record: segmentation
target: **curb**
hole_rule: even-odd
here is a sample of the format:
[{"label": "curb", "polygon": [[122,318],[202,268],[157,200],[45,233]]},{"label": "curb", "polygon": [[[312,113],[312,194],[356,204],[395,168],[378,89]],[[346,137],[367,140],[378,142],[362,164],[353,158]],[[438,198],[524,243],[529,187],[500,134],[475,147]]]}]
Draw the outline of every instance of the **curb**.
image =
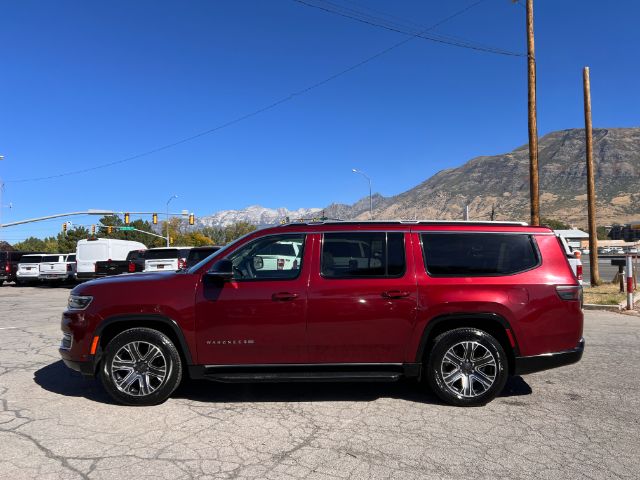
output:
[{"label": "curb", "polygon": [[[610,305],[588,304],[583,304],[583,310],[591,310],[606,311],[619,312],[624,309],[619,304],[617,305]],[[625,307],[626,309],[626,305],[625,303]]]}]

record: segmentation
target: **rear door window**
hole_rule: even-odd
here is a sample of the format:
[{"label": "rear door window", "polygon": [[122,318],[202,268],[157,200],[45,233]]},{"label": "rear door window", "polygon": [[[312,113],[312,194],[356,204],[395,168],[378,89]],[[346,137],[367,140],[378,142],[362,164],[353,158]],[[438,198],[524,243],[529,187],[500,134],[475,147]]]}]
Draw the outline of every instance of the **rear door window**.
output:
[{"label": "rear door window", "polygon": [[44,256],[42,261],[45,262],[59,262],[60,258],[60,256],[56,255],[47,255],[49,256]]},{"label": "rear door window", "polygon": [[321,266],[321,275],[326,278],[372,278],[399,277],[403,275],[406,267],[405,258],[404,233],[400,232],[337,232],[335,233],[324,233],[323,240]]},{"label": "rear door window", "polygon": [[426,233],[421,235],[423,252],[427,272],[432,276],[490,276],[514,274],[534,268],[539,264],[539,256],[533,240],[530,235],[491,233]]}]

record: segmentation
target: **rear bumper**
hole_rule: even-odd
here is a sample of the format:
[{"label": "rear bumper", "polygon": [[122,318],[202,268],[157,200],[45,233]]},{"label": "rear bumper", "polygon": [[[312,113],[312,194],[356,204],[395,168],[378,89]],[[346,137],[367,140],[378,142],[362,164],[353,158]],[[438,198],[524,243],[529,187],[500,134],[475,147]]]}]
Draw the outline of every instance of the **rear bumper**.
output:
[{"label": "rear bumper", "polygon": [[515,375],[522,375],[559,367],[569,365],[578,362],[582,357],[585,344],[584,338],[581,338],[576,347],[570,350],[539,355],[515,358]]},{"label": "rear bumper", "polygon": [[96,278],[96,276],[95,272],[76,272],[75,277],[79,280],[87,280]]}]

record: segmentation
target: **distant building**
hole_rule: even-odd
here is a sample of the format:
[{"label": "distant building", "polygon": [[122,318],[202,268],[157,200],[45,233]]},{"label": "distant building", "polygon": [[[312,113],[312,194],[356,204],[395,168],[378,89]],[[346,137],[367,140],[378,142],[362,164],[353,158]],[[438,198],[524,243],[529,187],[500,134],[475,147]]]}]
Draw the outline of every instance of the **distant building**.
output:
[{"label": "distant building", "polygon": [[583,231],[576,229],[571,229],[569,230],[554,230],[555,234],[564,238],[572,249],[584,248],[585,243],[588,247],[589,234]]}]

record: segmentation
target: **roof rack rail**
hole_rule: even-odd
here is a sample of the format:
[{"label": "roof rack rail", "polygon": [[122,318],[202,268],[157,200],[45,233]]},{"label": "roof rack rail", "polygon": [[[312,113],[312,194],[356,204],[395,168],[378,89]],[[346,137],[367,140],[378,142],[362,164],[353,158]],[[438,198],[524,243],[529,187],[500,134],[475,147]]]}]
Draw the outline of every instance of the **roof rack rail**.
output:
[{"label": "roof rack rail", "polygon": [[484,221],[462,220],[346,220],[322,218],[320,219],[313,219],[309,220],[301,219],[291,222],[281,222],[281,226],[294,225],[294,224],[303,225],[323,225],[338,224],[345,225],[368,224],[401,224],[424,225],[445,225],[449,224],[462,225],[473,225],[516,226],[529,226],[527,222],[509,221]]}]

